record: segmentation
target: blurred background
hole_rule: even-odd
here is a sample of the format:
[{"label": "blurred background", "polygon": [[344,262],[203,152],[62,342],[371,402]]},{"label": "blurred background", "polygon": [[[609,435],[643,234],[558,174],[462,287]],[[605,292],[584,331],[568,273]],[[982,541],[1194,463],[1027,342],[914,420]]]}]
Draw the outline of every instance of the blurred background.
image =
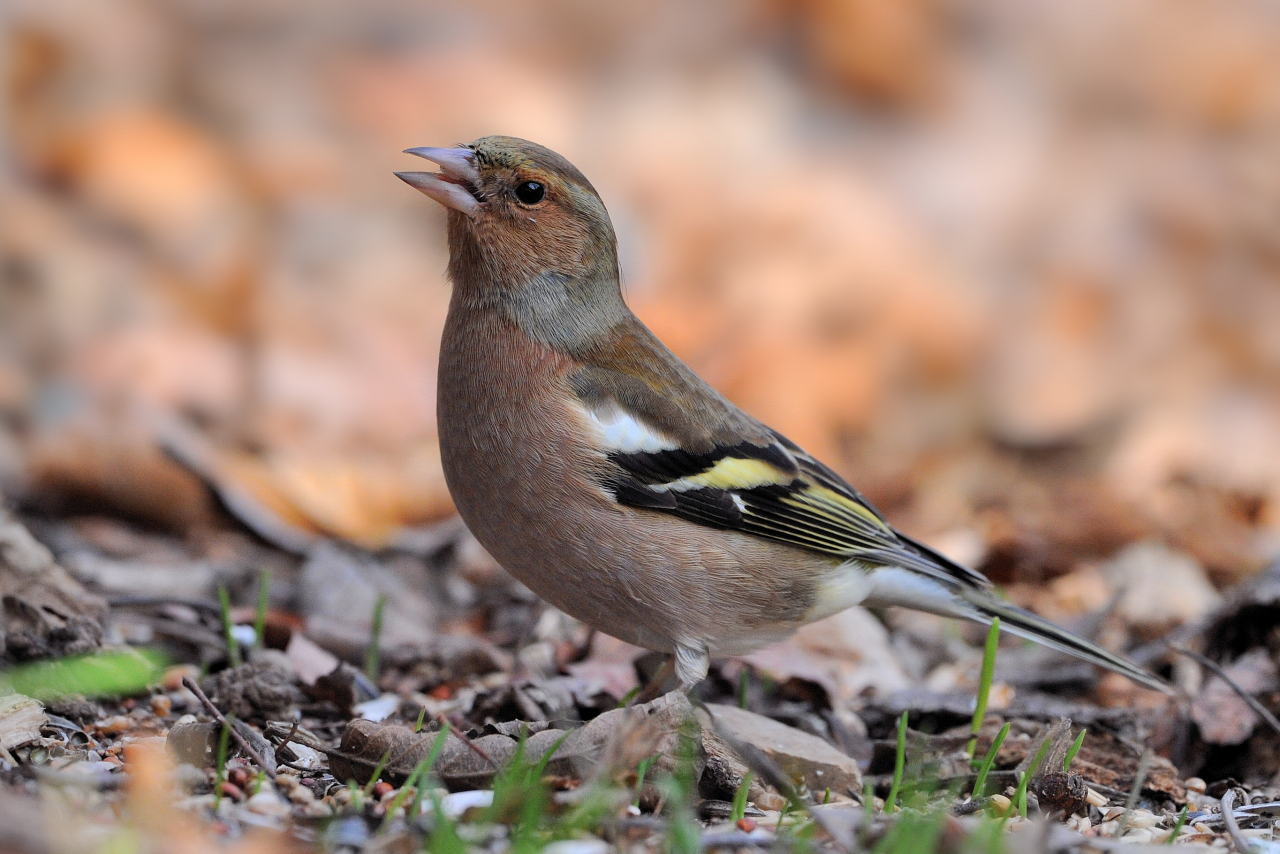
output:
[{"label": "blurred background", "polygon": [[236,0],[9,0],[0,7],[0,491],[30,519],[71,518],[103,550],[120,549],[116,519],[215,561],[241,524],[298,554],[324,536],[372,550],[404,547],[452,517],[434,436],[437,346],[449,296],[442,210],[390,174],[422,165],[400,150],[508,133],[544,143],[577,164],[600,191],[617,224],[627,299],[646,323],[716,387],[847,475],[902,528],[991,573],[1015,598],[1057,616],[1101,607],[1118,589],[1106,563],[1130,544],[1163,543],[1189,571],[1157,578],[1184,598],[1167,606],[1184,617],[1204,610],[1217,588],[1250,575],[1280,550],[1280,8],[1261,0],[786,0],[471,2]]}]

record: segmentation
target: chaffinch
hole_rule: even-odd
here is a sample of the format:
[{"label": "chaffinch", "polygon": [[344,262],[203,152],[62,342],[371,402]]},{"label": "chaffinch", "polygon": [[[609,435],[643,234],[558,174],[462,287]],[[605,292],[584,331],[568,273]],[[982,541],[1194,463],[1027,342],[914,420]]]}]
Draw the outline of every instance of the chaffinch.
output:
[{"label": "chaffinch", "polygon": [[1146,686],[1168,691],[1168,685],[1129,661],[996,597],[987,578],[897,531],[854,487],[785,437],[743,412],[691,371],[634,316],[621,297],[615,233],[605,206],[590,182],[566,159],[545,147],[513,137],[489,136],[460,147],[407,149],[441,167],[439,172],[401,172],[396,175],[448,209],[449,277],[454,285],[438,364],[438,429],[445,474],[458,511],[478,539],[507,570],[555,607],[608,634],[646,648],[672,653],[681,689],[688,691],[705,677],[711,656],[743,654],[856,604],[897,605],[988,624],[999,616],[1003,629],[1126,675]]}]

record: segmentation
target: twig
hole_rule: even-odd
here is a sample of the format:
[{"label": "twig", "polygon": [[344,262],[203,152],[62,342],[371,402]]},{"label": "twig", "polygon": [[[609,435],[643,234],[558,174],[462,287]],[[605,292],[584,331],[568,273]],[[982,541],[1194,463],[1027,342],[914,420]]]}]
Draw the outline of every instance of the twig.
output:
[{"label": "twig", "polygon": [[1248,854],[1251,849],[1249,843],[1243,836],[1235,819],[1234,812],[1235,789],[1228,789],[1222,796],[1220,800],[1222,818],[1235,849],[1243,854]]},{"label": "twig", "polygon": [[501,766],[484,750],[472,742],[461,729],[449,720],[444,713],[440,713],[437,718],[442,725],[448,727],[452,733],[478,755],[489,763],[496,770],[501,770]]},{"label": "twig", "polygon": [[231,735],[250,758],[254,760],[274,783],[276,776],[275,762],[269,764],[263,757],[235,727],[231,725],[228,721],[191,677],[184,676],[181,683],[193,693],[210,714],[222,725],[229,728]]},{"label": "twig", "polygon": [[1257,714],[1277,733],[1280,734],[1280,721],[1254,697],[1228,675],[1224,668],[1204,655],[1188,648],[1170,644],[1171,649],[1194,660],[1211,671],[1220,678]]}]

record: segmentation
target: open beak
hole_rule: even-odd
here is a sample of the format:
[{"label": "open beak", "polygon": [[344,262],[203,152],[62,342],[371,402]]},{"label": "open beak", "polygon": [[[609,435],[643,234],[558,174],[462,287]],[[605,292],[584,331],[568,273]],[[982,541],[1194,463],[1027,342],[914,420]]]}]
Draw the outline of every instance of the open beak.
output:
[{"label": "open beak", "polygon": [[480,176],[475,164],[474,154],[470,149],[457,147],[449,148],[418,147],[408,149],[404,152],[424,158],[441,166],[440,172],[396,172],[396,176],[444,206],[473,217],[480,205],[475,194],[479,187]]}]

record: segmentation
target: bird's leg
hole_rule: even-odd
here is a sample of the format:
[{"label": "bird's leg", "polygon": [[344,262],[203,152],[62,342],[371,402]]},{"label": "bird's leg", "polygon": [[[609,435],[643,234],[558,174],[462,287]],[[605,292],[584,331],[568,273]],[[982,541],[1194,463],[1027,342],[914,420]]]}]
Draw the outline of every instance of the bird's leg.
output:
[{"label": "bird's leg", "polygon": [[709,669],[710,659],[709,651],[704,643],[695,645],[677,644],[674,656],[674,666],[679,685],[679,689],[687,695],[700,683],[706,678]]},{"label": "bird's leg", "polygon": [[[631,705],[640,705],[653,701],[670,690],[678,690],[687,695],[700,683],[704,680],[709,670],[710,656],[705,644],[691,645],[678,644],[674,654],[664,660],[661,666],[650,681],[632,700]],[[673,675],[677,683],[674,689],[670,687]]]},{"label": "bird's leg", "polygon": [[674,656],[666,656],[658,669],[631,701],[629,705],[643,705],[656,699],[667,691],[675,676],[675,661]]}]

